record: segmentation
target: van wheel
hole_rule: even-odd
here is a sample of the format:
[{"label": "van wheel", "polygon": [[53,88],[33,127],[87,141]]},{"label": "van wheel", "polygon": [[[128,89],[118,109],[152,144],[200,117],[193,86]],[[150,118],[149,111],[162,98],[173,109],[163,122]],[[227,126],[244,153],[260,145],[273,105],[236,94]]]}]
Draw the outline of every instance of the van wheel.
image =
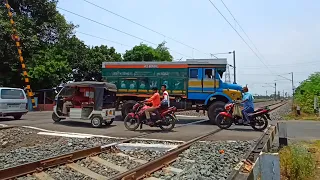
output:
[{"label": "van wheel", "polygon": [[13,118],[14,116],[14,120],[18,120],[21,119],[22,115],[20,114],[18,115],[14,115]]},{"label": "van wheel", "polygon": [[215,102],[214,102],[209,106],[208,111],[208,117],[210,121],[211,124],[215,125],[216,123],[216,118],[219,113],[223,111],[224,111],[224,107],[226,103],[225,103],[221,101],[217,101]]},{"label": "van wheel", "polygon": [[58,117],[54,111],[52,114],[52,120],[55,122],[60,122],[61,120],[62,119]]},{"label": "van wheel", "polygon": [[101,116],[95,115],[97,116],[93,116],[91,119],[91,125],[96,128],[97,128],[102,126],[103,118]]},{"label": "van wheel", "polygon": [[121,112],[122,114],[122,118],[124,119],[136,103],[137,102],[133,100],[129,100],[125,102],[122,106]]}]

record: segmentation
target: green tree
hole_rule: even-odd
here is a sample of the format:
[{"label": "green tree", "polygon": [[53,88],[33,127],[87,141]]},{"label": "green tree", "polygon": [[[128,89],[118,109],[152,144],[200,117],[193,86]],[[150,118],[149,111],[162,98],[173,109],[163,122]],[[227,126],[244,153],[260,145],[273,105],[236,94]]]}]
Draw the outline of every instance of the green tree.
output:
[{"label": "green tree", "polygon": [[299,87],[296,89],[294,97],[297,103],[301,106],[301,110],[304,112],[309,113],[313,113],[314,97],[316,95],[320,97],[320,72],[317,72],[309,76],[309,78],[301,83]]},{"label": "green tree", "polygon": [[141,45],[134,46],[131,50],[127,50],[125,54],[123,56],[123,60],[126,61],[171,61],[174,59],[173,58],[165,45],[166,42],[161,42],[163,43],[159,44],[157,48],[154,48],[145,44],[141,43],[139,44]]},{"label": "green tree", "polygon": [[155,50],[157,57],[155,58],[159,61],[172,61],[173,59],[173,58],[169,51],[169,47],[168,49],[165,45],[166,42],[162,42],[162,43],[158,45],[158,46]]},{"label": "green tree", "polygon": [[[35,55],[44,54],[43,52],[55,44],[62,40],[69,39],[73,35],[72,31],[75,26],[66,22],[64,18],[56,9],[56,5],[57,1],[53,0],[10,0],[9,3],[13,11],[13,16],[16,26],[16,28],[21,39],[22,49],[24,59],[27,65],[27,68],[31,70],[36,68],[38,62],[32,62],[33,56]],[[21,66],[17,54],[17,50],[14,42],[11,38],[11,32],[12,30],[7,13],[7,9],[5,8],[4,4],[0,4],[0,67],[8,67],[3,71],[1,71],[0,85],[18,87],[22,87],[23,83],[21,73]],[[32,84],[38,84],[37,80],[34,75],[34,79],[30,79]],[[39,76],[39,80],[43,81]],[[41,66],[44,64],[38,64]],[[58,64],[63,65],[59,63]]]},{"label": "green tree", "polygon": [[101,71],[102,67],[101,67],[103,62],[118,61],[122,61],[121,54],[116,52],[116,50],[112,47],[108,48],[105,44],[100,46],[91,47],[88,51],[86,58],[81,60],[82,64],[82,65],[78,67],[81,67],[78,72],[82,75],[82,79],[85,80],[96,80],[100,81],[102,80]]}]

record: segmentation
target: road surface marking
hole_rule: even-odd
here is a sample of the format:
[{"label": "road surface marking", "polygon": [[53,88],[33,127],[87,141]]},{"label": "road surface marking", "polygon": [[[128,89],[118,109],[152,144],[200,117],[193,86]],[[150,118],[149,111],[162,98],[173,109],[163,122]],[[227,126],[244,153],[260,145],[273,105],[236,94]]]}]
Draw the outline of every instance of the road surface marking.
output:
[{"label": "road surface marking", "polygon": [[[100,135],[88,134],[80,133],[64,132],[48,130],[40,128],[29,126],[23,126],[21,127],[32,129],[38,130],[44,132],[39,132],[40,134],[45,135],[45,132],[52,135],[54,133],[55,133],[59,136],[72,136],[74,137],[78,135],[81,138],[85,137],[83,136],[98,137],[104,138],[117,139],[127,139],[123,137],[118,137],[108,136]],[[145,138],[132,138],[133,140],[150,141],[168,142],[178,143],[182,143],[186,141],[172,140],[159,139]]]}]

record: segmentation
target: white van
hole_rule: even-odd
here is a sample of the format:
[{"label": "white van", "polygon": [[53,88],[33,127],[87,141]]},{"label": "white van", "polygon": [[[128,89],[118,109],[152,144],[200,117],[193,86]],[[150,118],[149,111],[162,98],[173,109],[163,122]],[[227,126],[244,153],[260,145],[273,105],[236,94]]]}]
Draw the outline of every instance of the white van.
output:
[{"label": "white van", "polygon": [[13,116],[15,120],[17,120],[21,118],[22,116],[28,112],[27,107],[27,98],[25,93],[23,89],[15,88],[0,87],[0,117],[11,116]]}]

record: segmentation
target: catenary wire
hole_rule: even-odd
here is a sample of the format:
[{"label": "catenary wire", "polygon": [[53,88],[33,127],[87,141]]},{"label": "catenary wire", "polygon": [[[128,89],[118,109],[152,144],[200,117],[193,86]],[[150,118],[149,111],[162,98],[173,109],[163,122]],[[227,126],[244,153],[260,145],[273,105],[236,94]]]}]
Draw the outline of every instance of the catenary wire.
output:
[{"label": "catenary wire", "polygon": [[[97,21],[81,15],[65,9],[60,7],[56,7],[61,10],[77,16],[90,21],[98,24],[111,29],[116,31],[127,35],[137,39],[141,40],[150,44],[157,45],[159,44],[157,44],[152,42],[139,37],[134,35],[118,29],[107,25],[103,23]],[[186,57],[192,58],[192,57],[181,53],[174,50],[168,48],[169,51],[179,54]]]},{"label": "catenary wire", "polygon": [[164,34],[160,32],[150,28],[137,22],[123,16],[114,12],[103,7],[91,2],[87,0],[83,0],[83,1],[103,10],[114,15],[126,20],[141,27],[157,34],[169,39],[178,43],[185,46],[202,53],[210,55],[210,53],[206,53],[202,51],[187,44],[175,39]]},{"label": "catenary wire", "polygon": [[260,57],[253,49],[245,40],[240,34],[232,25],[228,20],[221,12],[214,4],[211,0],[208,1],[211,3],[211,4],[218,12],[225,20],[232,28],[242,40],[249,48],[261,62],[271,73],[274,73],[263,61]]}]

